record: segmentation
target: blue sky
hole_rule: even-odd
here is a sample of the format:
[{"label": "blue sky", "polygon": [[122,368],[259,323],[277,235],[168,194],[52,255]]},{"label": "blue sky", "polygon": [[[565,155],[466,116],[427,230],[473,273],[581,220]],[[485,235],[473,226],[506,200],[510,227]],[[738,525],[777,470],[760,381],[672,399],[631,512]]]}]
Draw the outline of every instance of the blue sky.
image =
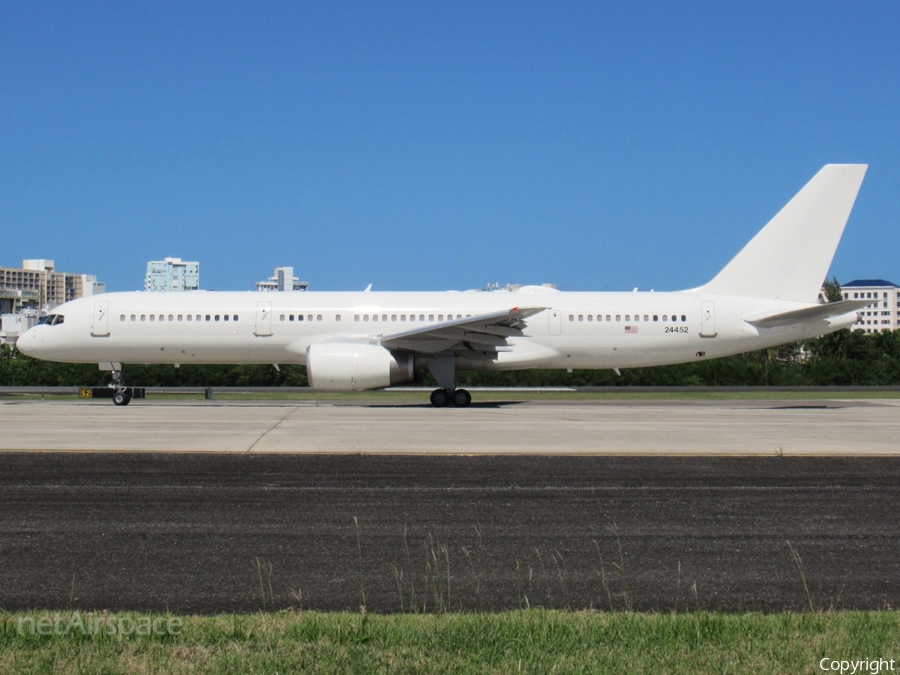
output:
[{"label": "blue sky", "polygon": [[113,290],[140,289],[147,261],[170,255],[200,261],[203,289],[249,290],[278,265],[289,265],[316,290],[431,290],[477,288],[489,283],[556,283],[564,290],[679,290],[709,280],[825,162],[869,162],[870,169],[831,270],[841,280],[880,277],[900,281],[900,2],[879,2],[310,2],[52,2],[5,0],[0,9],[0,265],[18,266],[22,258],[51,258],[64,271],[95,273]]}]

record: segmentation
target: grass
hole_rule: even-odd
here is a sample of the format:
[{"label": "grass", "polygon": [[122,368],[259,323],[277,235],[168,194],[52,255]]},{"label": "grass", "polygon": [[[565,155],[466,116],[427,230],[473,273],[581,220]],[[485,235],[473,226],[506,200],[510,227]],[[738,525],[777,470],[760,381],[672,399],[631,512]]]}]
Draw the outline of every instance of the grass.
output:
[{"label": "grass", "polygon": [[[844,390],[840,388],[809,391],[762,390],[742,391],[725,390],[677,391],[639,391],[611,387],[609,391],[485,391],[473,390],[474,403],[489,402],[548,401],[552,402],[617,401],[693,401],[716,400],[815,400],[854,399],[900,399],[900,391],[870,390]],[[420,391],[376,391],[343,393],[280,391],[275,388],[269,392],[230,392],[213,389],[215,401],[283,401],[366,402],[392,404],[401,402],[426,403],[431,389],[424,388]],[[0,398],[15,398],[19,400],[78,400],[78,395],[52,394],[47,395],[11,392],[2,392]],[[204,401],[203,393],[155,393],[151,391],[147,393],[150,401]]]},{"label": "grass", "polygon": [[182,617],[185,625],[178,635],[112,637],[108,635],[20,635],[17,630],[19,618],[40,616],[35,613],[0,614],[0,672],[5,673],[427,673],[775,673],[815,673],[822,658],[839,660],[890,659],[900,655],[900,614],[889,611],[787,614],[645,614],[524,610],[498,614],[424,614],[375,615],[358,613],[286,613]]}]

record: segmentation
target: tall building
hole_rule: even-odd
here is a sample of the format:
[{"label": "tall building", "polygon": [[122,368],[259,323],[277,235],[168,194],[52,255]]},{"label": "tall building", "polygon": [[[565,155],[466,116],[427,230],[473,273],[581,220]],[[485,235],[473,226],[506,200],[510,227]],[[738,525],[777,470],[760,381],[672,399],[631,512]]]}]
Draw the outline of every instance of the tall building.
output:
[{"label": "tall building", "polygon": [[96,275],[78,274],[56,271],[54,260],[37,259],[35,260],[24,260],[21,268],[0,267],[0,314],[18,314],[27,309],[34,309],[40,312],[48,312],[58,305],[77,298],[105,292],[105,283],[98,281]]},{"label": "tall building", "polygon": [[869,333],[876,333],[885,330],[896,330],[900,324],[900,305],[898,301],[900,297],[900,288],[888,281],[880,279],[855,280],[841,286],[845,300],[871,299],[873,303],[859,310],[860,319],[852,328],[857,329],[862,329]]},{"label": "tall building", "polygon": [[147,269],[144,287],[146,291],[186,291],[199,290],[199,262],[191,262],[183,261],[179,258],[166,257],[161,261],[151,261],[147,263]]},{"label": "tall building", "polygon": [[308,290],[309,282],[302,282],[293,276],[293,267],[276,267],[274,276],[265,281],[256,282],[257,291],[304,291]]}]

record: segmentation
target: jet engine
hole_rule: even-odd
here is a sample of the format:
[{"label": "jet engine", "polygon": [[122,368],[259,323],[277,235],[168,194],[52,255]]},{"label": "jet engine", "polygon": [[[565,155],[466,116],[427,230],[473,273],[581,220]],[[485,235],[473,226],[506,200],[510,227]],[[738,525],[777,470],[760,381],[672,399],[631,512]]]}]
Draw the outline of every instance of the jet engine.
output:
[{"label": "jet engine", "polygon": [[393,352],[379,345],[351,343],[318,343],[308,347],[306,353],[307,372],[310,384],[313,388],[326,391],[358,391],[380,388],[415,381],[415,359],[412,353]]}]

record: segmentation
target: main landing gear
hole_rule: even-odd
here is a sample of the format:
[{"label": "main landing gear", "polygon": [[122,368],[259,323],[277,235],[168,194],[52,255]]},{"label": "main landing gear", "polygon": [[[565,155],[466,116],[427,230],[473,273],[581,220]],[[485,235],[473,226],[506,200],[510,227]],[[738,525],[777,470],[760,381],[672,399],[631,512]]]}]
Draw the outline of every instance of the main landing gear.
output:
[{"label": "main landing gear", "polygon": [[456,407],[467,407],[471,402],[472,396],[466,389],[456,389],[454,390],[441,388],[433,391],[430,398],[431,404],[436,407],[445,407],[451,404]]},{"label": "main landing gear", "polygon": [[430,399],[432,405],[436,407],[445,407],[451,405],[458,407],[468,407],[472,398],[468,391],[456,388],[456,357],[447,355],[434,358],[429,362],[428,367],[440,387],[432,392]]}]

